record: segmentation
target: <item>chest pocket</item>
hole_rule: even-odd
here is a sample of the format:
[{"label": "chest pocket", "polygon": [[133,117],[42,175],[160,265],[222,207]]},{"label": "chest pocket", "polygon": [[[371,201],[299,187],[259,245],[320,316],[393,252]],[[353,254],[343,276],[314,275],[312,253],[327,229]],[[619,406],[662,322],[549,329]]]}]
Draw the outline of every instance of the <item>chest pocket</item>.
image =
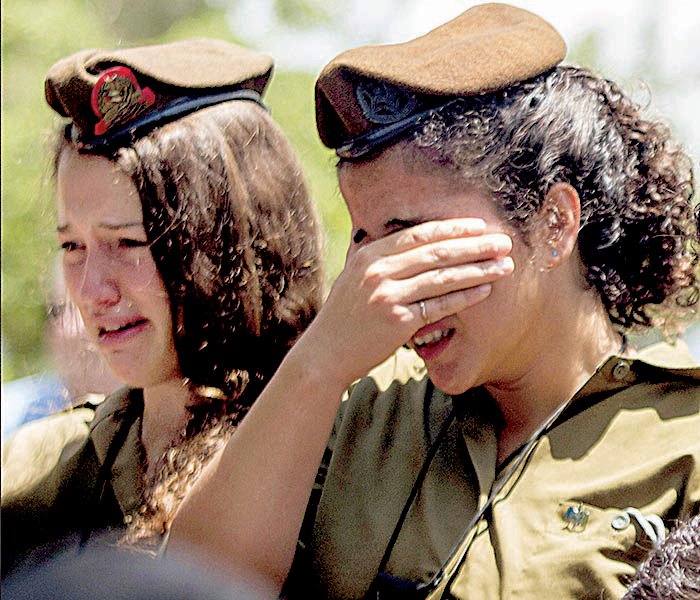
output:
[{"label": "chest pocket", "polygon": [[553,509],[542,537],[528,560],[530,572],[546,572],[554,582],[548,585],[563,586],[558,592],[564,597],[589,598],[593,599],[618,597],[629,583],[639,565],[651,549],[666,536],[663,521],[657,515],[645,514],[636,508],[600,507],[574,499],[560,500]]},{"label": "chest pocket", "polygon": [[548,535],[561,539],[566,547],[592,543],[598,544],[600,553],[619,559],[624,558],[626,562],[637,562],[644,557],[649,550],[665,538],[666,530],[660,517],[654,514],[643,514],[641,510],[632,507],[620,508],[603,508],[572,499],[559,501],[554,517],[550,519]]},{"label": "chest pocket", "polygon": [[512,510],[506,505],[496,503],[487,527],[475,540],[450,589],[451,597],[463,600],[516,598],[541,600],[568,598],[583,600],[620,597],[636,572],[636,568],[653,544],[636,522],[624,509],[599,507],[572,499],[539,502],[538,510]]}]

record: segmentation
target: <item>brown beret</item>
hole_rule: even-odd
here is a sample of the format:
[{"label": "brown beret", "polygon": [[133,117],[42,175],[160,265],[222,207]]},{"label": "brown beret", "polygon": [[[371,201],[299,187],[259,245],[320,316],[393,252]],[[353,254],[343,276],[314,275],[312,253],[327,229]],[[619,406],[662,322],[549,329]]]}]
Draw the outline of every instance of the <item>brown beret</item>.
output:
[{"label": "brown beret", "polygon": [[533,13],[508,5],[492,3],[475,6],[454,19],[422,36],[404,43],[355,48],[338,55],[321,72],[316,83],[316,115],[319,134],[324,144],[337,150],[340,155],[355,156],[363,154],[379,144],[383,144],[419,121],[426,109],[442,104],[451,99],[499,90],[547,71],[562,61],[566,53],[566,45],[559,33],[548,23]]},{"label": "brown beret", "polygon": [[238,98],[258,102],[271,74],[273,63],[269,56],[220,40],[201,38],[165,44],[109,51],[98,49],[84,50],[59,61],[50,68],[45,81],[46,100],[54,110],[72,121],[71,135],[83,149],[98,151],[129,144],[136,138],[157,126],[206,106]]}]

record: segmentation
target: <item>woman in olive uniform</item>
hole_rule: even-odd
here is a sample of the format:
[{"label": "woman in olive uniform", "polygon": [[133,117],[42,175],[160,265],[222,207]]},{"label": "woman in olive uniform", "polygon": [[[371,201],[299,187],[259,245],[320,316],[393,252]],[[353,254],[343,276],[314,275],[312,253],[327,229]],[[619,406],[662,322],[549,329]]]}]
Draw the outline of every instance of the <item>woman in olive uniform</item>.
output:
[{"label": "woman in olive uniform", "polygon": [[13,569],[29,551],[38,559],[77,538],[84,544],[96,532],[112,529],[134,542],[159,545],[180,499],[217,448],[225,442],[301,331],[310,323],[320,303],[322,288],[320,231],[299,163],[279,127],[269,118],[261,97],[273,67],[269,57],[221,41],[200,39],[164,45],[113,51],[87,50],[59,61],[48,72],[45,95],[50,106],[69,121],[56,149],[57,225],[67,288],[80,311],[88,334],[115,374],[128,384],[95,409],[86,406],[31,425],[8,443],[3,456],[3,571]]},{"label": "woman in olive uniform", "polygon": [[[633,348],[625,336],[655,327],[671,335],[677,323],[692,316],[698,296],[698,244],[691,163],[661,123],[647,119],[615,84],[583,68],[560,65],[567,48],[558,33],[538,16],[503,4],[480,5],[424,36],[402,44],[358,48],[339,55],[320,73],[315,94],[320,138],[339,154],[339,185],[352,219],[352,240],[345,267],[316,319],[296,344],[208,474],[192,489],[173,525],[171,544],[195,543],[222,567],[246,565],[282,585],[290,597],[367,598],[571,599],[620,597],[641,559],[676,521],[700,510],[700,372],[677,347]],[[288,578],[300,530],[297,558]],[[370,376],[354,381],[383,360]]]}]

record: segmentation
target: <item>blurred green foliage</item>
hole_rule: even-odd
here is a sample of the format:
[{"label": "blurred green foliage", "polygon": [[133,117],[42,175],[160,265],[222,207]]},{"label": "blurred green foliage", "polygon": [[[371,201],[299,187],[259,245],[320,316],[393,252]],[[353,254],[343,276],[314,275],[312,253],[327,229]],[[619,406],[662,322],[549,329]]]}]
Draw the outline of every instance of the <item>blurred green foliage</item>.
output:
[{"label": "blurred green foliage", "polygon": [[324,0],[288,0],[280,2],[275,2],[275,12],[277,16],[281,21],[294,26],[303,28],[320,23],[330,24],[330,17],[327,11],[327,7]]},{"label": "blurred green foliage", "polygon": [[[155,43],[196,36],[216,37],[235,41],[227,27],[226,11],[218,4],[201,0],[46,0],[3,0],[2,27],[2,380],[8,380],[41,370],[48,363],[42,346],[50,266],[56,253],[51,176],[51,167],[48,163],[50,133],[57,129],[59,121],[43,101],[43,80],[48,68],[58,59],[84,48]],[[331,280],[342,267],[349,228],[347,214],[340,200],[335,180],[333,155],[320,144],[315,131],[313,108],[313,74],[276,72],[266,95],[274,117],[287,132],[304,165],[327,232],[328,275]],[[324,18],[316,0],[276,0],[276,11],[283,16],[303,10],[307,18]]]}]

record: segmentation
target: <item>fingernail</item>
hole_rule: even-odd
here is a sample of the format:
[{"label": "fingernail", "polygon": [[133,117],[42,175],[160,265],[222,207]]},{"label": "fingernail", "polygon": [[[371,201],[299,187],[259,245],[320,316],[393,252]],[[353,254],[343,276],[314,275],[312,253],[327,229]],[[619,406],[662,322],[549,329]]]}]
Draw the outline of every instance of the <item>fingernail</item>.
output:
[{"label": "fingernail", "polygon": [[481,233],[485,231],[486,225],[485,221],[475,218],[470,220],[468,230],[472,233]]},{"label": "fingernail", "polygon": [[511,273],[514,269],[514,263],[511,257],[504,257],[497,260],[496,264],[498,270],[500,274],[507,274]]},{"label": "fingernail", "polygon": [[512,248],[512,242],[511,238],[504,234],[498,234],[495,243],[497,250],[503,250],[510,251]]},{"label": "fingernail", "polygon": [[504,258],[497,259],[487,267],[485,269],[485,273],[489,275],[505,275],[509,274],[513,271],[514,267],[513,260],[509,257],[502,257]]}]

